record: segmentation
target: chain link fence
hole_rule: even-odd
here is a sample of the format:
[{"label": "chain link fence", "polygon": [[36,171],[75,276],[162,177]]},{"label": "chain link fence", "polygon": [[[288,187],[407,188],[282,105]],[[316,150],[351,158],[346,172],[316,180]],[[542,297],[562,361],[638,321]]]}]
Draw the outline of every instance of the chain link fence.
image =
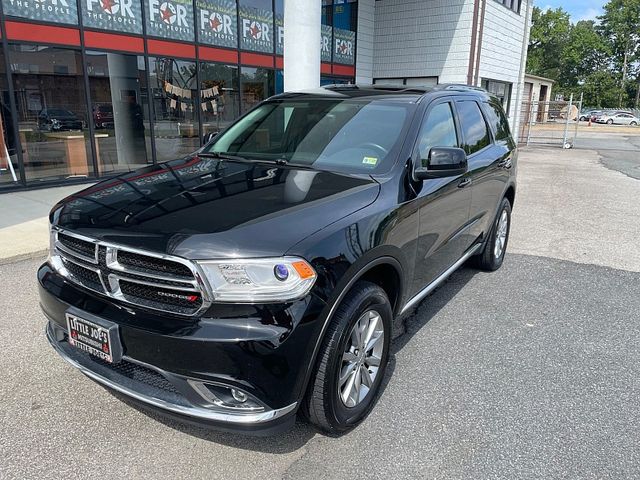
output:
[{"label": "chain link fence", "polygon": [[563,148],[573,148],[578,131],[579,118],[582,107],[582,101],[574,102],[573,97],[568,101],[528,101],[522,103],[520,117],[520,126],[518,134],[518,143],[528,145],[540,145],[557,146]]}]

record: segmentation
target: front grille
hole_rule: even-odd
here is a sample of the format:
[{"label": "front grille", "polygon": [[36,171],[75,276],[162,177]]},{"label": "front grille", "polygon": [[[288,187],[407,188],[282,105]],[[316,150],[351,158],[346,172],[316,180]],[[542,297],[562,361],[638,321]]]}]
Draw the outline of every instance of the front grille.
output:
[{"label": "front grille", "polygon": [[54,231],[56,249],[55,254],[59,256],[70,280],[85,287],[118,300],[148,308],[183,315],[194,315],[207,306],[206,295],[187,261],[176,257],[133,251],[124,247],[98,241],[66,231]]},{"label": "front grille", "polygon": [[104,290],[101,283],[99,274],[87,267],[85,267],[71,261],[62,259],[65,267],[71,274],[76,281],[84,286],[94,290],[103,292]]},{"label": "front grille", "polygon": [[117,259],[119,263],[125,266],[133,268],[142,272],[146,272],[163,273],[186,278],[193,278],[192,271],[186,265],[158,258],[154,258],[126,251],[119,251]]},{"label": "front grille", "polygon": [[91,361],[97,363],[106,368],[118,374],[130,379],[158,389],[173,393],[179,393],[171,383],[166,378],[156,371],[141,365],[124,360],[114,364],[105,361],[95,356],[82,352],[81,354]]},{"label": "front grille", "polygon": [[79,239],[79,238],[70,236],[65,234],[59,233],[58,236],[58,241],[65,247],[73,253],[77,253],[83,256],[90,258],[95,258],[95,244],[89,241]]},{"label": "front grille", "polygon": [[199,309],[202,305],[202,299],[199,294],[191,290],[177,290],[161,288],[153,286],[141,284],[124,280],[120,280],[120,288],[125,297],[132,297],[139,302],[150,302],[150,304],[162,304],[168,309],[178,312],[187,312],[194,309]]}]

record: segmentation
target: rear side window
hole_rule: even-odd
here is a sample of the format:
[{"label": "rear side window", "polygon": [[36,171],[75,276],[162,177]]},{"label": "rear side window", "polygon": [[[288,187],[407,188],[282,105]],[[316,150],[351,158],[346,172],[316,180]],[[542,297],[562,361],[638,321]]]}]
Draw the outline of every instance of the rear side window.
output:
[{"label": "rear side window", "polygon": [[458,140],[454,118],[450,103],[441,103],[432,108],[422,126],[419,137],[418,146],[419,160],[427,160],[431,148],[436,147],[458,147]]},{"label": "rear side window", "polygon": [[495,137],[497,141],[505,141],[509,139],[510,135],[510,129],[508,121],[502,109],[497,105],[490,103],[485,103],[486,107],[485,110],[487,115],[487,119],[493,129]]},{"label": "rear side window", "polygon": [[486,123],[478,105],[475,101],[464,101],[456,103],[465,143],[463,147],[469,156],[481,150],[490,144],[490,138]]}]

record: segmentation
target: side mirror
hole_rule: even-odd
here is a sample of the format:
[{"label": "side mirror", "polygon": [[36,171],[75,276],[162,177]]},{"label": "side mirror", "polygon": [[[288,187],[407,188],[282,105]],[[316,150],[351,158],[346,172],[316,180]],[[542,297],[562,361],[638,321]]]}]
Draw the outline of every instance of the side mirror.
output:
[{"label": "side mirror", "polygon": [[206,133],[203,137],[203,145],[205,145],[212,141],[216,136],[217,136],[218,132],[208,132],[210,133]]},{"label": "side mirror", "polygon": [[422,165],[427,165],[416,168],[414,174],[416,179],[420,180],[451,177],[458,176],[465,174],[468,168],[466,152],[462,149],[449,147],[435,147],[430,150],[428,158],[422,161]]}]

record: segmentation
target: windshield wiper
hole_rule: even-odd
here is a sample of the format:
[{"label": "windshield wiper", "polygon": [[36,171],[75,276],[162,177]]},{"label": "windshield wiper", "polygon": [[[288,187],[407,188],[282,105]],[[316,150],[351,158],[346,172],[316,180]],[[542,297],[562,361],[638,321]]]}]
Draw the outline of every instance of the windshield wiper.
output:
[{"label": "windshield wiper", "polygon": [[312,170],[313,166],[304,164],[290,163],[285,157],[281,157],[274,159],[269,159],[253,158],[229,154],[222,152],[205,152],[197,154],[200,158],[212,158],[222,160],[228,160],[233,161],[254,163],[273,164],[280,166],[289,166],[302,169],[307,169]]},{"label": "windshield wiper", "polygon": [[234,161],[249,162],[253,160],[244,157],[225,153],[215,152],[202,152],[202,153],[195,154],[199,157],[204,158],[212,158],[222,160],[229,160]]}]

